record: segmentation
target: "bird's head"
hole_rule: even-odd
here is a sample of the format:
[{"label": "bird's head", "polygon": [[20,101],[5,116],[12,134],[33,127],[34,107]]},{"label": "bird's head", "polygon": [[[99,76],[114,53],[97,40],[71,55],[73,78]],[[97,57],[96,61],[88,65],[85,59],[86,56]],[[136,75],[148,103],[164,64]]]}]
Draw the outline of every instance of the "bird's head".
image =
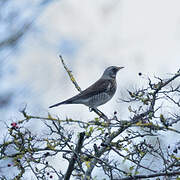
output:
[{"label": "bird's head", "polygon": [[107,79],[111,79],[116,78],[116,75],[119,70],[125,67],[109,66],[111,67],[109,67],[106,69],[105,70],[102,77]]}]

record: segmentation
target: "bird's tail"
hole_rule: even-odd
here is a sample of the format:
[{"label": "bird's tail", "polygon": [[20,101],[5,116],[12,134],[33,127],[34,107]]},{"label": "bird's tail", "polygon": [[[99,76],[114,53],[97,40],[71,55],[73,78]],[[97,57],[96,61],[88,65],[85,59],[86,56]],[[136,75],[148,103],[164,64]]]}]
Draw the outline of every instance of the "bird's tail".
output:
[{"label": "bird's tail", "polygon": [[71,104],[73,102],[69,100],[67,100],[62,102],[52,105],[48,107],[51,108],[64,104]]}]

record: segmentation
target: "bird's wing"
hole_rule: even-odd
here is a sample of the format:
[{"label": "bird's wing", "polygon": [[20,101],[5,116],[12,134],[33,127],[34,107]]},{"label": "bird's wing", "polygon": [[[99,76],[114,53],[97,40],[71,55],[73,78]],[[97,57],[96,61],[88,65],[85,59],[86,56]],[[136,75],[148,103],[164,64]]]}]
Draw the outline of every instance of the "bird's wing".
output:
[{"label": "bird's wing", "polygon": [[97,95],[103,92],[106,92],[112,88],[113,88],[113,84],[116,82],[112,82],[115,80],[100,79],[97,81],[92,85],[77,95],[76,95],[71,98],[64,101],[51,106],[50,107],[50,108],[61,105],[62,104],[73,104],[78,103],[76,104],[82,103],[83,100],[87,100],[89,98]]},{"label": "bird's wing", "polygon": [[92,85],[77,95],[71,98],[72,101],[73,99],[73,101],[80,98],[82,99],[86,99],[93,96],[98,94],[102,92],[106,92],[108,89],[112,87],[112,84],[113,82],[109,80],[104,79],[100,79],[97,81]]}]

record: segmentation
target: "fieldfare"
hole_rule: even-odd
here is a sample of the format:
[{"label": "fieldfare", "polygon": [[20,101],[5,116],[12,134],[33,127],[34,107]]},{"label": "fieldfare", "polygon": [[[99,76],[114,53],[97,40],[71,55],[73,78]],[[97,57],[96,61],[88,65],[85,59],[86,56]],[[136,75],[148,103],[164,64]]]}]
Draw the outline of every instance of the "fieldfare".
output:
[{"label": "fieldfare", "polygon": [[71,98],[64,101],[51,106],[48,108],[52,108],[63,104],[83,104],[89,107],[90,108],[95,108],[106,103],[107,102],[112,98],[115,93],[117,88],[116,79],[116,75],[118,71],[124,67],[109,66],[104,72],[100,79],[97,81],[92,85],[83,91],[76,95]]}]

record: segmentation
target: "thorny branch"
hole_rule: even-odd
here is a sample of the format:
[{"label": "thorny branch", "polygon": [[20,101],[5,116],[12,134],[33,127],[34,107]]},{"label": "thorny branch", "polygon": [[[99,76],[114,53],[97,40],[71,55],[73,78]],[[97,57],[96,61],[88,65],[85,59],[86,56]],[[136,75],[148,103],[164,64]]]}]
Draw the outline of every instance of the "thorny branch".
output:
[{"label": "thorny branch", "polygon": [[74,169],[74,165],[78,156],[78,155],[80,152],[82,148],[83,143],[85,134],[85,132],[81,132],[83,133],[80,133],[78,142],[74,151],[74,153],[71,158],[69,162],[69,167],[68,165],[67,171],[64,177],[64,180],[69,180],[70,176],[71,176],[72,172]]},{"label": "thorny branch", "polygon": [[[179,102],[179,84],[174,88],[172,82],[180,77],[180,72],[178,72],[168,79],[164,80],[159,78],[157,83],[153,83],[149,78],[149,87],[133,92],[129,91],[130,98],[126,103],[139,102],[138,106],[132,107],[132,105],[128,108],[130,113],[129,120],[121,120],[120,116],[115,112],[113,117],[110,122],[104,121],[100,118],[96,118],[89,122],[85,122],[80,120],[74,120],[69,118],[63,119],[59,117],[54,117],[50,114],[46,117],[30,115],[26,112],[26,107],[21,111],[23,119],[13,123],[9,126],[7,124],[8,135],[0,145],[1,154],[0,155],[0,161],[7,159],[12,159],[13,166],[18,167],[18,172],[16,178],[22,178],[26,171],[30,169],[36,179],[46,179],[49,177],[56,177],[59,179],[70,179],[70,177],[87,180],[94,178],[92,172],[94,169],[103,171],[105,177],[112,179],[128,180],[132,179],[149,178],[162,176],[167,177],[179,177],[180,171],[178,152],[180,147],[173,150],[173,154],[169,152],[169,147],[162,146],[161,139],[161,131],[180,134],[179,130],[175,126],[180,120],[179,110],[178,108],[175,115],[171,110],[168,115],[163,113],[164,106],[159,106],[159,101],[169,101],[177,107],[175,102]],[[46,128],[46,133],[33,134],[25,124],[34,122],[42,119],[42,123]],[[67,166],[66,171],[61,170],[61,167],[55,167],[55,165],[49,162],[49,159],[58,157],[58,161],[66,161],[65,166]],[[67,69],[70,74],[71,79],[76,82],[70,71]],[[8,148],[11,148],[13,153],[9,153]],[[75,128],[81,133],[76,133]]]}]

